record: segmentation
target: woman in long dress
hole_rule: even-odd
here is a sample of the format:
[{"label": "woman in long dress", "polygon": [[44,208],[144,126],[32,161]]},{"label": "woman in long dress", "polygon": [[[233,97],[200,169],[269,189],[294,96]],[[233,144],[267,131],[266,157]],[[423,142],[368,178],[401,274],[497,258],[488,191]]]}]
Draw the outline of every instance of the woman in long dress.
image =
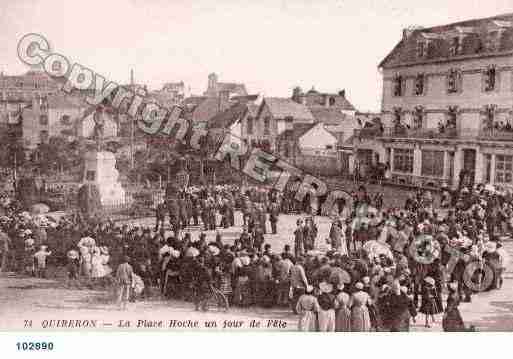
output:
[{"label": "woman in long dress", "polygon": [[434,315],[441,312],[440,308],[438,308],[436,299],[437,293],[434,279],[430,277],[425,277],[422,290],[422,297],[421,306],[419,311],[425,315],[425,327],[430,329],[429,321],[429,317],[434,324],[435,320]]},{"label": "woman in long dress", "polygon": [[104,277],[106,275],[106,271],[105,271],[103,258],[98,247],[94,247],[91,260],[91,276],[93,280]]},{"label": "woman in long dress", "polygon": [[296,306],[296,310],[300,317],[298,324],[298,331],[317,331],[317,325],[316,314],[320,311],[320,307],[316,297],[311,294],[313,287],[309,286],[307,288],[307,293],[305,293],[300,296]]},{"label": "woman in long dress", "polygon": [[465,331],[464,323],[458,308],[460,301],[460,297],[458,293],[458,289],[457,282],[448,284],[449,294],[447,300],[446,309],[443,317],[442,324],[443,330],[446,332],[454,332]]},{"label": "woman in long dress", "polygon": [[333,285],[329,283],[325,282],[321,282],[319,286],[321,293],[318,298],[318,301],[320,309],[318,313],[318,327],[320,332],[335,332],[335,297],[332,293],[333,289]]},{"label": "woman in long dress", "polygon": [[357,290],[352,296],[351,321],[351,332],[364,332],[371,331],[371,325],[369,313],[367,305],[371,303],[371,298],[367,292],[363,291],[364,287],[362,283],[358,282],[355,286]]},{"label": "woman in long dress", "polygon": [[341,283],[337,286],[340,291],[336,296],[335,300],[336,320],[335,331],[340,332],[351,332],[351,322],[350,297],[347,293],[343,291],[345,285]]}]

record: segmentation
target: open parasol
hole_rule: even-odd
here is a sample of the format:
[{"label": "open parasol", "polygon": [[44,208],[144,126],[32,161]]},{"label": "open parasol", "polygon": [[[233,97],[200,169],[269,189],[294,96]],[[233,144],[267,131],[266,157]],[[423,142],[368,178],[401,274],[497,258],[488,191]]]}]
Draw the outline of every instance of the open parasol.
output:
[{"label": "open parasol", "polygon": [[370,240],[363,245],[363,249],[368,253],[370,257],[374,258],[375,257],[379,257],[380,255],[384,255],[389,258],[393,260],[393,256],[392,252],[387,244],[379,242],[376,240]]},{"label": "open parasol", "polygon": [[45,214],[49,212],[50,210],[49,206],[43,203],[39,203],[33,205],[30,210],[31,213],[37,215],[41,214]]}]

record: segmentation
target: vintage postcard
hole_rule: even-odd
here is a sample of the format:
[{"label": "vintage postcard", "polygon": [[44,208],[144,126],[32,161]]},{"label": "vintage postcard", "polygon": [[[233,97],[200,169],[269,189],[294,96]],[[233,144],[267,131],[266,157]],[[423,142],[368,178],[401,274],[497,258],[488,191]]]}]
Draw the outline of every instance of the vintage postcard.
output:
[{"label": "vintage postcard", "polygon": [[[82,1],[2,0],[0,7],[0,150],[0,331],[45,332],[183,331],[364,332],[513,332],[513,138],[513,4],[509,2],[435,1],[428,2],[359,0],[205,1],[172,1],[150,0]],[[51,350],[50,343],[22,342],[17,350]]]}]

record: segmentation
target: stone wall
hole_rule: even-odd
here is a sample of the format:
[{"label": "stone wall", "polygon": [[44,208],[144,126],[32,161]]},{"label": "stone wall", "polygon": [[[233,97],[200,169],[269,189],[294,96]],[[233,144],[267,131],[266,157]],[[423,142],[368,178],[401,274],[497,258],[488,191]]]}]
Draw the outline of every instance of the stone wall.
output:
[{"label": "stone wall", "polygon": [[335,157],[329,156],[322,156],[304,155],[296,157],[296,166],[308,172],[313,175],[317,175],[330,176],[340,175],[342,171],[342,166],[340,156]]}]

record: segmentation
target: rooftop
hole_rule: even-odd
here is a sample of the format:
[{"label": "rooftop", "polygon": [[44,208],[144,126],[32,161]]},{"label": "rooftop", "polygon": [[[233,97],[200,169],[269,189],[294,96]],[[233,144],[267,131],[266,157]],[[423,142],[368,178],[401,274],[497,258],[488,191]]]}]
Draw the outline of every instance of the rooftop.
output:
[{"label": "rooftop", "polygon": [[[475,56],[479,57],[494,54],[505,54],[513,51],[513,13],[486,18],[475,19],[427,28],[414,29],[405,31],[401,40],[379,65],[379,67],[388,68],[410,64],[455,59]],[[426,54],[419,58],[417,49],[420,40],[427,42]],[[461,43],[456,54],[451,50],[452,42],[455,38],[461,38]]]},{"label": "rooftop", "polygon": [[289,98],[268,97],[264,99],[264,102],[268,107],[271,113],[275,118],[280,119],[284,119],[288,117],[291,117],[296,120],[300,120],[312,122],[314,121],[314,118],[307,106],[298,103]]}]

